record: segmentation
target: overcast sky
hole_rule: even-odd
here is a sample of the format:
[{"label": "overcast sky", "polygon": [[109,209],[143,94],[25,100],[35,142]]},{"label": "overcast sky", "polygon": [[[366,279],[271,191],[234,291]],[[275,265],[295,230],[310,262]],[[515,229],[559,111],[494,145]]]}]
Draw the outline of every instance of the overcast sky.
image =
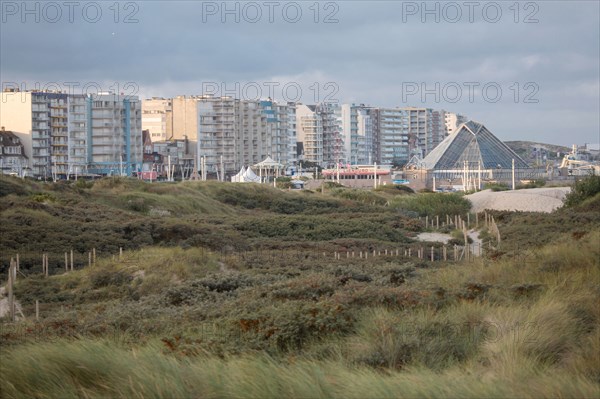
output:
[{"label": "overcast sky", "polygon": [[242,98],[266,97],[271,93],[276,100],[296,100],[301,95],[303,103],[336,100],[342,103],[362,103],[374,106],[426,106],[461,113],[484,124],[502,140],[528,140],[567,145],[600,142],[600,9],[598,1],[472,2],[424,2],[378,1],[292,2],[282,1],[232,2],[160,1],[126,2],[28,2],[26,10],[21,1],[2,1],[2,21],[0,35],[0,61],[2,85],[50,86],[54,81],[61,89],[81,93],[84,85],[90,92],[114,90],[143,97],[200,94],[204,89],[219,94],[230,94]]}]

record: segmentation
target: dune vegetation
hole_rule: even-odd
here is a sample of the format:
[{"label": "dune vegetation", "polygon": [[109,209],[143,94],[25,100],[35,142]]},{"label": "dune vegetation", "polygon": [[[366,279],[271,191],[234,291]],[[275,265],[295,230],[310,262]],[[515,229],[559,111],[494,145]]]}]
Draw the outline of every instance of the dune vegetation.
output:
[{"label": "dune vegetation", "polygon": [[[0,181],[1,284],[5,286],[10,258],[19,253],[21,267],[13,290],[24,316],[12,322],[6,316],[0,320],[0,397],[13,398],[277,397],[368,398],[395,397],[549,397],[598,398],[600,391],[600,196],[594,182],[584,181],[568,205],[549,214],[490,211],[501,231],[501,243],[478,222],[486,252],[466,260],[416,258],[416,249],[425,244],[440,253],[441,243],[417,243],[414,236],[426,230],[423,219],[468,214],[469,202],[458,194],[412,193],[391,188],[368,191],[332,187],[321,192],[280,190],[268,186],[197,182],[151,184],[119,178],[48,184],[2,177]],[[74,271],[65,271],[64,254],[74,250]],[[49,277],[41,274],[42,253],[49,254]],[[89,252],[95,248],[97,261],[89,267]],[[442,226],[439,231],[456,233],[453,227]],[[410,247],[413,256],[403,256]]]}]

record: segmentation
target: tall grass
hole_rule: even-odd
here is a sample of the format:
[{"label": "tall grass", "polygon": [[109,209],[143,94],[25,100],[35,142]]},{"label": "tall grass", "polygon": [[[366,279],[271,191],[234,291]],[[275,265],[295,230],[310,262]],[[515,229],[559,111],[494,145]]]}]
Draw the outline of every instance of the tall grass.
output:
[{"label": "tall grass", "polygon": [[202,356],[190,359],[180,359],[162,354],[160,348],[155,346],[133,349],[125,349],[107,342],[80,341],[68,343],[62,342],[51,345],[40,344],[21,347],[4,356],[0,366],[2,395],[7,398],[44,397],[74,398],[78,397],[101,398],[174,398],[199,397],[208,398],[227,397],[250,398],[364,398],[463,397],[470,398],[493,397],[560,397],[593,398],[598,396],[598,385],[582,377],[549,373],[538,370],[520,369],[522,375],[514,374],[510,380],[476,371],[465,373],[455,369],[439,374],[425,369],[413,369],[402,372],[381,373],[370,368],[346,366],[338,363],[290,359],[284,363],[262,355],[222,359]]}]

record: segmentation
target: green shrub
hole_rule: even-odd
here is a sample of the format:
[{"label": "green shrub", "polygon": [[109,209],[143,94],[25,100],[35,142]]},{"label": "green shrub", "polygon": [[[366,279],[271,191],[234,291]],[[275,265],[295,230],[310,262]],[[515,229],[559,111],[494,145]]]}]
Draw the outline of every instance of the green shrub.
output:
[{"label": "green shrub", "polygon": [[420,216],[439,216],[441,219],[447,215],[463,215],[469,212],[471,205],[470,201],[463,196],[455,193],[422,193],[417,195],[397,197],[390,201],[390,208],[415,212]]},{"label": "green shrub", "polygon": [[510,190],[510,188],[507,184],[503,183],[485,183],[484,188],[485,189],[490,189],[495,192],[501,191],[505,191]]},{"label": "green shrub", "polygon": [[538,179],[533,181],[532,181],[525,184],[518,185],[517,184],[516,189],[523,189],[540,188],[545,186],[547,182],[543,179]]},{"label": "green shrub", "polygon": [[600,191],[600,176],[592,175],[576,181],[571,190],[565,198],[564,205],[566,207],[573,207],[580,204],[589,198],[596,196]]}]

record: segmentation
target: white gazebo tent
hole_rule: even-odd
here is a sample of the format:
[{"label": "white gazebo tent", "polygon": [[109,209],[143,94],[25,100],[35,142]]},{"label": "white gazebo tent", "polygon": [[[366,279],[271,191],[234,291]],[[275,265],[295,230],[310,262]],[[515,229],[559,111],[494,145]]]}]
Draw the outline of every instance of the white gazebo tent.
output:
[{"label": "white gazebo tent", "polygon": [[231,176],[231,182],[241,182],[242,177],[245,172],[245,168],[243,165],[237,175]]},{"label": "white gazebo tent", "polygon": [[252,169],[248,167],[249,168],[242,167],[239,173],[234,176],[231,177],[231,182],[245,183],[252,182],[256,183],[260,183],[260,178],[256,175]]},{"label": "white gazebo tent", "polygon": [[266,159],[253,166],[259,170],[259,176],[262,182],[263,177],[268,177],[270,173],[270,175],[276,177],[280,176],[280,172],[284,166],[278,162],[274,161],[269,155]]},{"label": "white gazebo tent", "polygon": [[244,173],[242,177],[243,178],[242,182],[252,182],[259,183],[262,181],[261,180],[249,166]]}]

